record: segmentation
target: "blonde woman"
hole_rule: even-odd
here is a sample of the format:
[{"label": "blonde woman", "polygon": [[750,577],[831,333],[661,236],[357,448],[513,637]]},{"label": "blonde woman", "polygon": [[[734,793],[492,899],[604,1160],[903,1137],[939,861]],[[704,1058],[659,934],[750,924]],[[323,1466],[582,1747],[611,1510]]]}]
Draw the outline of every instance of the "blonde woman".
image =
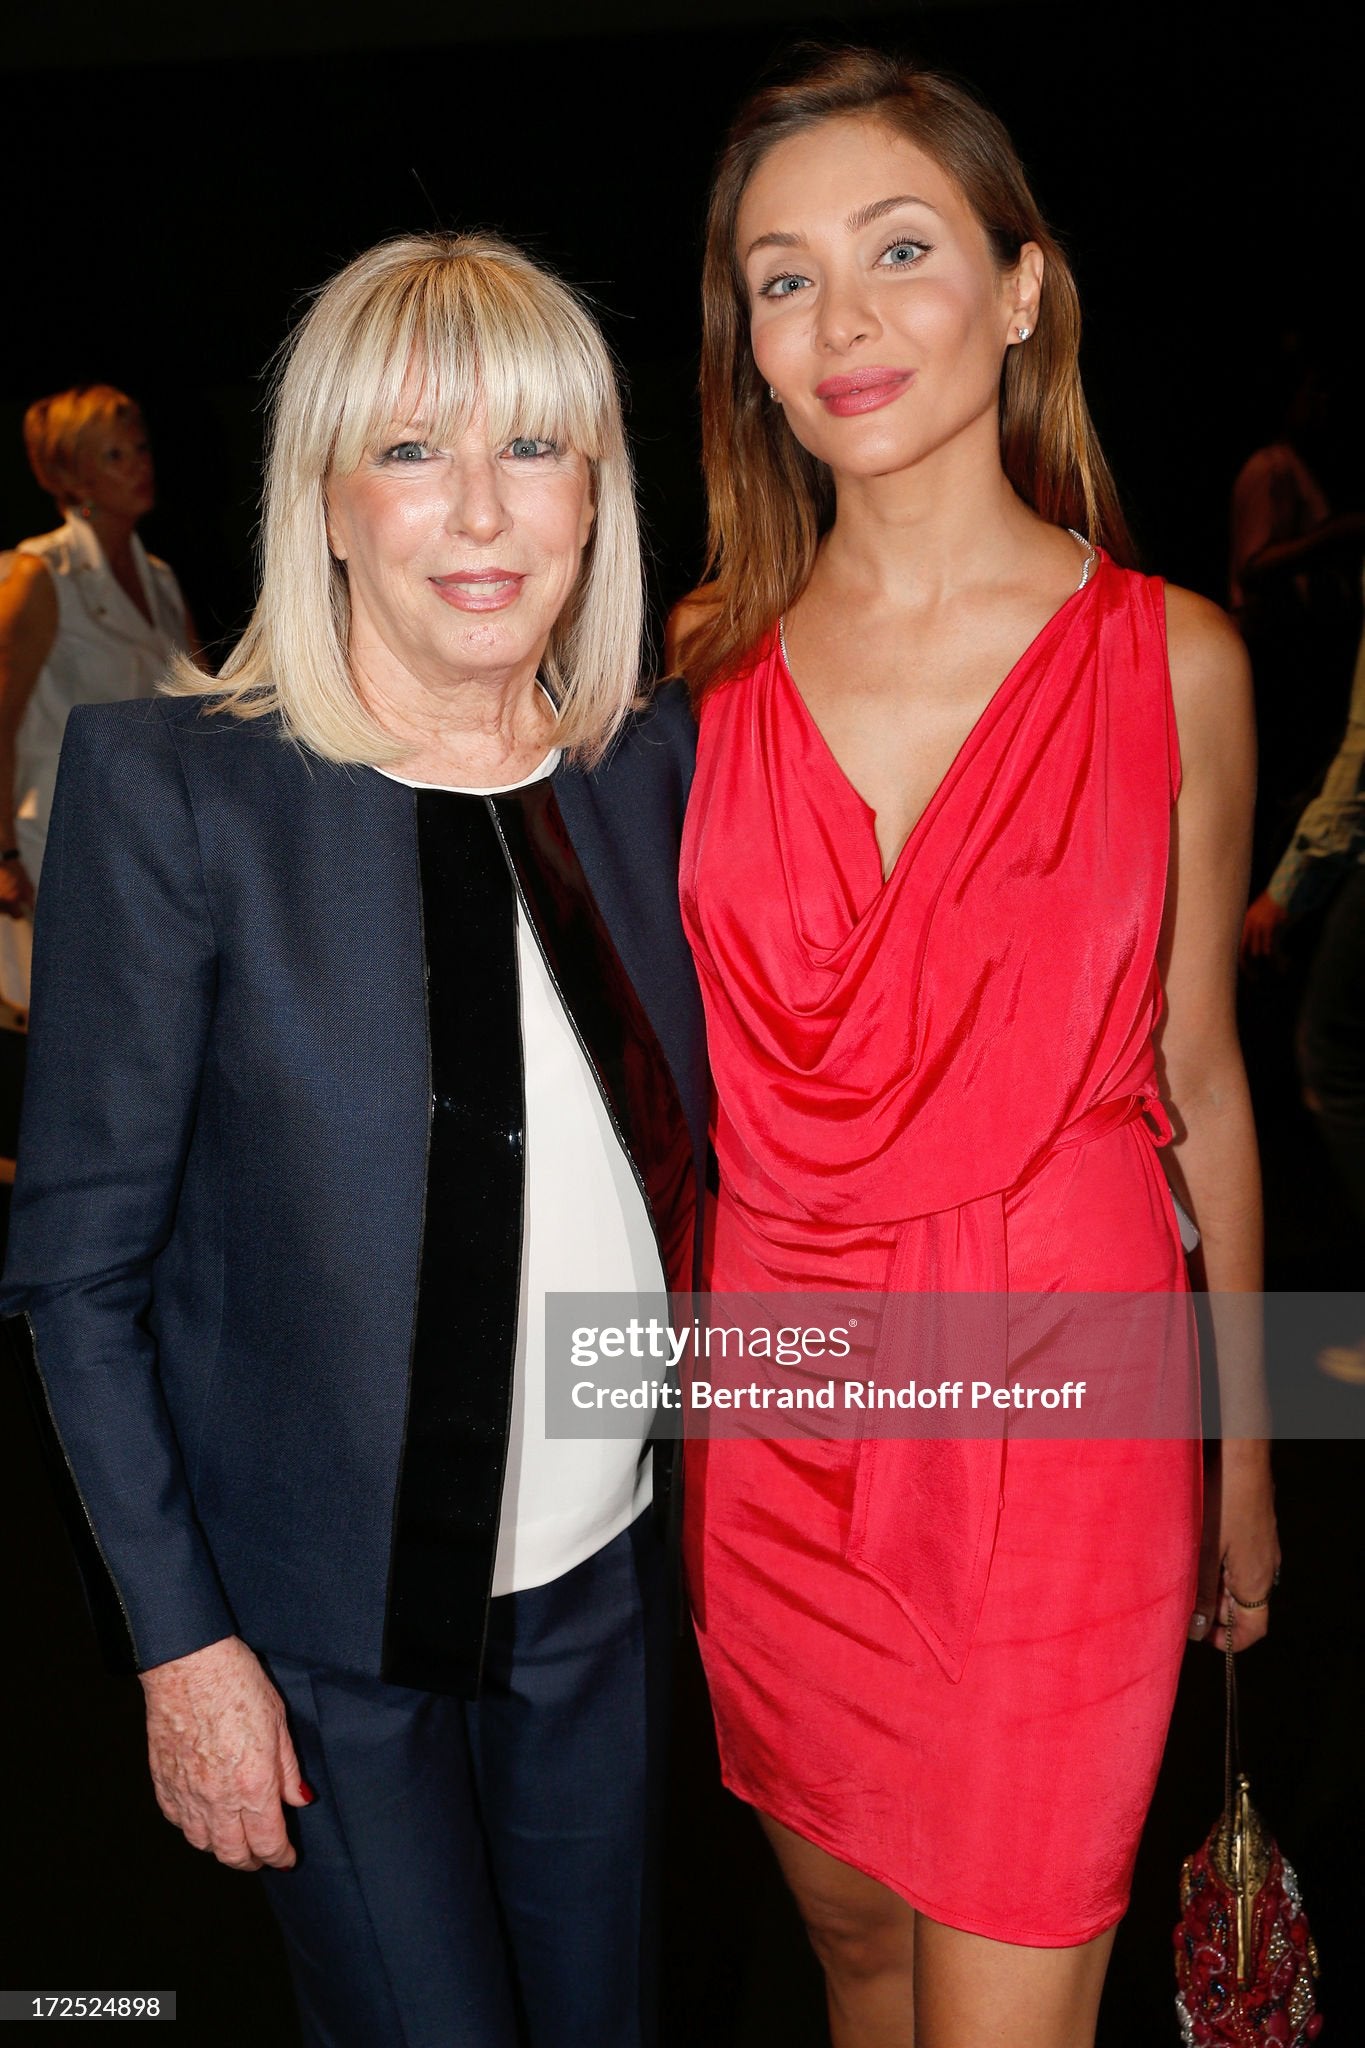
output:
[{"label": "blonde woman", "polygon": [[309,2043],[630,2048],[651,2038],[651,1865],[663,1613],[648,1444],[546,1441],[542,1296],[555,1288],[654,1292],[693,1280],[693,1215],[706,1125],[699,1010],[676,906],[676,849],[692,755],[688,712],[676,693],[636,706],[642,590],[633,494],[612,367],[596,325],[564,286],[498,240],[426,236],[371,249],[325,287],[293,339],[274,397],[259,605],[218,679],[182,665],[172,696],[74,714],[57,789],[36,952],[33,1040],[4,1306],[25,1312],[61,1455],[93,1531],[90,1593],[146,1692],[151,1766],[163,1811],[194,1846],[264,1876],[287,1943]]},{"label": "blonde woman", "polygon": [[193,647],[193,629],[175,575],[167,563],[144,551],[136,526],[155,506],[154,466],[146,429],[136,401],[110,385],[75,386],[34,402],[24,416],[25,443],[35,478],[56,500],[64,521],[55,531],[26,540],[0,566],[0,914],[14,915],[30,907],[40,872],[56,767],[67,716],[73,705],[150,696],[174,658]]}]

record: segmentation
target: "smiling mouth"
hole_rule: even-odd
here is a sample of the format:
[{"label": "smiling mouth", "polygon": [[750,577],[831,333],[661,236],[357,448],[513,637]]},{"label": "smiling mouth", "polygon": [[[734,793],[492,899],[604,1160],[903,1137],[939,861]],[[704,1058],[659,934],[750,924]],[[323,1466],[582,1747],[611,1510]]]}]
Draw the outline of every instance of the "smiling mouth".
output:
[{"label": "smiling mouth", "polygon": [[446,602],[456,608],[467,612],[483,612],[500,610],[515,602],[525,577],[521,574],[497,568],[457,573],[447,576],[430,578],[431,582],[438,595]]},{"label": "smiling mouth", "polygon": [[828,378],[817,387],[815,395],[829,411],[840,417],[873,410],[894,400],[906,389],[915,376],[914,370],[869,366],[864,369],[845,375]]}]

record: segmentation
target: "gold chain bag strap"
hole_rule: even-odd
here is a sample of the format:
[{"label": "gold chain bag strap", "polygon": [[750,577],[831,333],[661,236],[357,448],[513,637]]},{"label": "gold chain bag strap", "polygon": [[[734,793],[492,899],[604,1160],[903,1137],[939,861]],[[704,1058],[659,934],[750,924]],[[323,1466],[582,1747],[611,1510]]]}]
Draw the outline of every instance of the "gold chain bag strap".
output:
[{"label": "gold chain bag strap", "polygon": [[1205,1842],[1182,1866],[1180,1885],[1181,1914],[1174,1932],[1177,2011],[1186,2048],[1297,2048],[1316,2039],[1323,2025],[1314,1992],[1319,1960],[1303,1909],[1297,1878],[1251,1803],[1249,1782],[1240,1767],[1236,1666],[1232,1645],[1233,1603],[1229,1598],[1226,1626],[1224,1804],[1219,1820]]}]

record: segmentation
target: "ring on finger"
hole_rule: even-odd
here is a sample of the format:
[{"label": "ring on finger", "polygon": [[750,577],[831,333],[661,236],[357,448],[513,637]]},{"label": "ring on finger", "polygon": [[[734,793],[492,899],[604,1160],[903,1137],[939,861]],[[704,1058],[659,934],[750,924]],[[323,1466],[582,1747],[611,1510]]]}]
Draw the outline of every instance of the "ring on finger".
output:
[{"label": "ring on finger", "polygon": [[1269,1605],[1272,1594],[1280,1583],[1281,1569],[1278,1562],[1273,1571],[1271,1584],[1264,1596],[1258,1599],[1249,1601],[1241,1599],[1235,1592],[1228,1581],[1226,1574],[1226,1564],[1224,1560],[1223,1575],[1223,1587],[1235,1605],[1245,1611],[1253,1611],[1265,1608]]}]

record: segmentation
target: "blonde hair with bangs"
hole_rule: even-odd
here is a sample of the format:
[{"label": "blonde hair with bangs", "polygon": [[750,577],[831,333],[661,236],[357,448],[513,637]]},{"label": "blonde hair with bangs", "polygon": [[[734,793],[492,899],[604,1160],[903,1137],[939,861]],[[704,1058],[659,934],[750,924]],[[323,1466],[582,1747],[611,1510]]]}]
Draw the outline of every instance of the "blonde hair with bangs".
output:
[{"label": "blonde hair with bangs", "polygon": [[403,749],[369,712],[356,686],[347,657],[350,611],[346,568],[331,555],[325,531],[328,476],[353,471],[393,422],[410,416],[415,377],[420,415],[438,446],[460,433],[481,402],[495,446],[521,436],[555,441],[582,454],[589,466],[595,518],[576,589],[552,629],[540,671],[560,707],[555,742],[589,763],[599,758],[637,696],[643,621],[643,585],[634,489],[612,360],[597,324],[570,289],[499,237],[431,234],[388,240],[356,258],[321,290],[283,351],[273,383],[262,514],[260,594],[248,627],[215,678],[182,658],[164,685],[170,694],[200,694],[242,719],[276,713],[287,735],[334,762],[379,765],[400,759]]}]

